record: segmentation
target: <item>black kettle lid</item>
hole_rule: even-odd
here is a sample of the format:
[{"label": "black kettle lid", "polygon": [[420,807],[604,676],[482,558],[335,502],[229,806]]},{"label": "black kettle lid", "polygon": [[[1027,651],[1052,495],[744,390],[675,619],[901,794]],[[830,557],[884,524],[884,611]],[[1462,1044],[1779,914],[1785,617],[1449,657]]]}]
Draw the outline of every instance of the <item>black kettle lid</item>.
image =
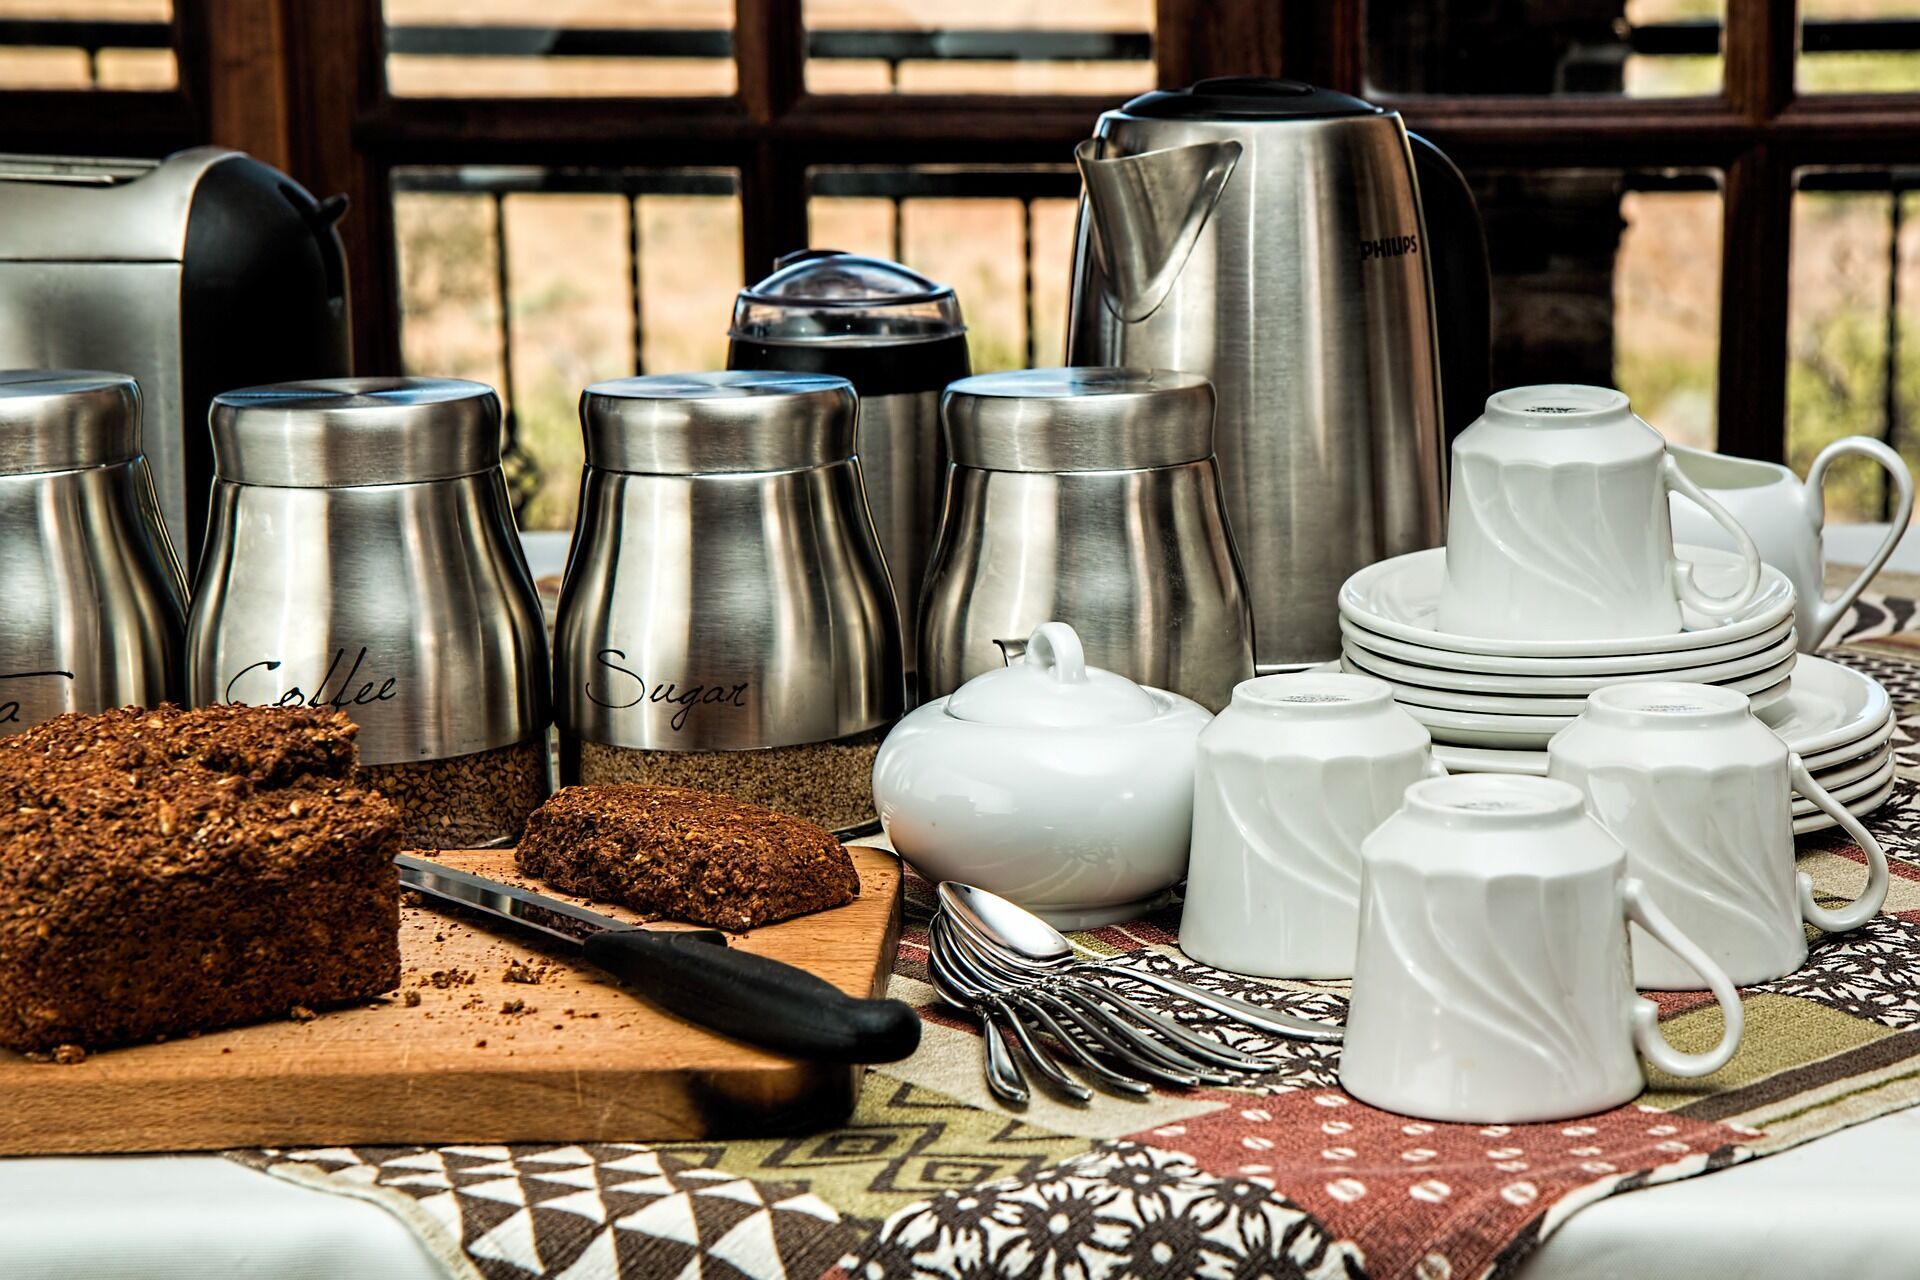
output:
[{"label": "black kettle lid", "polygon": [[1163,119],[1248,120],[1288,120],[1381,114],[1381,109],[1356,97],[1291,80],[1247,76],[1206,78],[1180,90],[1155,90],[1128,101],[1122,109],[1128,116]]}]

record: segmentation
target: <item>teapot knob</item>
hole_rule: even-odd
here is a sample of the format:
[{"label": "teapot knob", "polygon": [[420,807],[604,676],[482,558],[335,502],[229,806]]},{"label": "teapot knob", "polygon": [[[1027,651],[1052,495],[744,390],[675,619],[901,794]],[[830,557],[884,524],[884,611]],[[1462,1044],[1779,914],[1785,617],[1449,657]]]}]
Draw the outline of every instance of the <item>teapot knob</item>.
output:
[{"label": "teapot knob", "polygon": [[1073,628],[1066,623],[1054,621],[1041,624],[1031,634],[1026,643],[1026,662],[1045,671],[1055,680],[1062,683],[1085,683],[1087,679],[1086,663],[1082,644]]}]

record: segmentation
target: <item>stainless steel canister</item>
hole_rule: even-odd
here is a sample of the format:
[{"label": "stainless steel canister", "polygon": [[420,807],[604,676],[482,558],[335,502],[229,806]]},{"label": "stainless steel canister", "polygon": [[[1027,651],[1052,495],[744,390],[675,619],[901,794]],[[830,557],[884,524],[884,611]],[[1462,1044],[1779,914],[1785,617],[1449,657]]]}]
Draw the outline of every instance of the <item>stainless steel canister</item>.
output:
[{"label": "stainless steel canister", "polygon": [[149,705],[180,696],[177,676],[186,608],[185,580],[168,538],[141,443],[141,403],[135,380],[121,374],[80,371],[19,370],[0,372],[0,735],[14,733],[65,712],[94,712],[127,704]]},{"label": "stainless steel canister", "polygon": [[475,847],[516,841],[525,818],[548,794],[549,669],[542,620],[500,472],[500,405],[491,389],[477,382],[421,378],[356,378],[258,387],[216,396],[211,413],[216,476],[206,547],[199,565],[188,633],[188,691],[194,705],[225,702],[335,708],[356,720],[363,775],[403,809],[406,843],[422,847]]},{"label": "stainless steel canister", "polygon": [[812,374],[733,372],[631,378],[591,385],[581,399],[587,468],[555,633],[555,679],[563,782],[652,782],[724,792],[841,831],[872,822],[870,771],[879,740],[904,709],[899,624],[854,453],[855,395],[846,379]]},{"label": "stainless steel canister", "polygon": [[859,398],[856,443],[867,498],[896,595],[909,682],[914,679],[916,606],[936,526],[946,464],[938,402],[944,387],[970,373],[967,331],[954,290],[897,263],[833,250],[815,248],[780,257],[772,275],[739,293],[729,341],[729,367],[834,375],[850,379]]},{"label": "stainless steel canister", "polygon": [[980,375],[953,383],[942,403],[951,461],[942,520],[922,599],[920,695],[925,702],[1002,663],[1002,650],[1050,619],[1069,622],[1081,637],[1089,663],[1186,696],[1216,711],[1228,702],[1234,684],[1253,675],[1252,621],[1245,586],[1224,512],[1213,448],[1214,389],[1203,376],[1162,370],[1067,368]]}]

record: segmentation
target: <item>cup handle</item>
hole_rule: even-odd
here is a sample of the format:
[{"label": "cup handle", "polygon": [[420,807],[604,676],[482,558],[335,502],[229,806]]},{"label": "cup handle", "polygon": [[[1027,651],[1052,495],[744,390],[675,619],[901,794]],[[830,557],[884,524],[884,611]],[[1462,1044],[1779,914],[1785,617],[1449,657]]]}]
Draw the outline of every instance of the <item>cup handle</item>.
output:
[{"label": "cup handle", "polygon": [[1881,441],[1870,437],[1852,436],[1832,442],[1815,457],[1806,477],[1808,519],[1817,535],[1824,527],[1824,478],[1832,461],[1851,454],[1865,455],[1881,465],[1897,494],[1889,533],[1857,577],[1831,601],[1816,600],[1812,611],[1816,635],[1801,638],[1801,644],[1810,650],[1819,646],[1889,559],[1906,531],[1916,502],[1912,475],[1901,456]]},{"label": "cup handle", "polygon": [[1889,888],[1889,869],[1884,850],[1863,824],[1819,784],[1796,753],[1788,759],[1793,788],[1836,821],[1866,854],[1869,873],[1867,885],[1858,898],[1842,909],[1830,910],[1819,906],[1815,899],[1811,875],[1804,872],[1797,874],[1801,914],[1805,921],[1828,933],[1846,932],[1859,927],[1879,913]]},{"label": "cup handle", "polygon": [[1640,879],[1627,877],[1621,886],[1625,917],[1672,950],[1707,982],[1721,1008],[1724,1020],[1723,1036],[1713,1049],[1691,1054],[1676,1050],[1664,1037],[1658,1027],[1658,1005],[1652,1000],[1635,997],[1632,1011],[1633,1031],[1636,1047],[1649,1062],[1670,1075],[1686,1078],[1708,1075],[1724,1067],[1736,1052],[1743,1031],[1744,1011],[1737,990],[1722,968],[1685,934],[1655,905]]},{"label": "cup handle", "polygon": [[1662,473],[1667,489],[1679,492],[1696,503],[1731,536],[1744,563],[1743,585],[1735,595],[1724,597],[1709,596],[1699,589],[1693,581],[1693,565],[1676,557],[1672,562],[1679,595],[1684,602],[1710,614],[1721,614],[1742,608],[1752,600],[1760,584],[1761,558],[1751,537],[1726,509],[1683,472],[1673,455],[1667,454],[1663,461]]},{"label": "cup handle", "polygon": [[1425,766],[1427,778],[1444,778],[1450,776],[1449,772],[1443,763],[1430,755]]}]

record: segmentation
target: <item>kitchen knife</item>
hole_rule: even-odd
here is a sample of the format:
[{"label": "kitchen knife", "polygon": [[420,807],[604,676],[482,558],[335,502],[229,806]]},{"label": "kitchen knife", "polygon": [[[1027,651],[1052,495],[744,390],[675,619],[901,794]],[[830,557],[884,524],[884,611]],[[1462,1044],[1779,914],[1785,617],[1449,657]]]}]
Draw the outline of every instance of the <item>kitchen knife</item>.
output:
[{"label": "kitchen knife", "polygon": [[716,930],[655,930],[634,926],[545,895],[404,854],[396,857],[403,887],[540,933],[570,948],[654,1004],[696,1025],[788,1056],[808,1060],[856,1063],[892,1062],[909,1056],[919,1043],[921,1024],[912,1007],[898,1000],[852,998],[818,976],[777,960],[726,946],[726,935]]}]

